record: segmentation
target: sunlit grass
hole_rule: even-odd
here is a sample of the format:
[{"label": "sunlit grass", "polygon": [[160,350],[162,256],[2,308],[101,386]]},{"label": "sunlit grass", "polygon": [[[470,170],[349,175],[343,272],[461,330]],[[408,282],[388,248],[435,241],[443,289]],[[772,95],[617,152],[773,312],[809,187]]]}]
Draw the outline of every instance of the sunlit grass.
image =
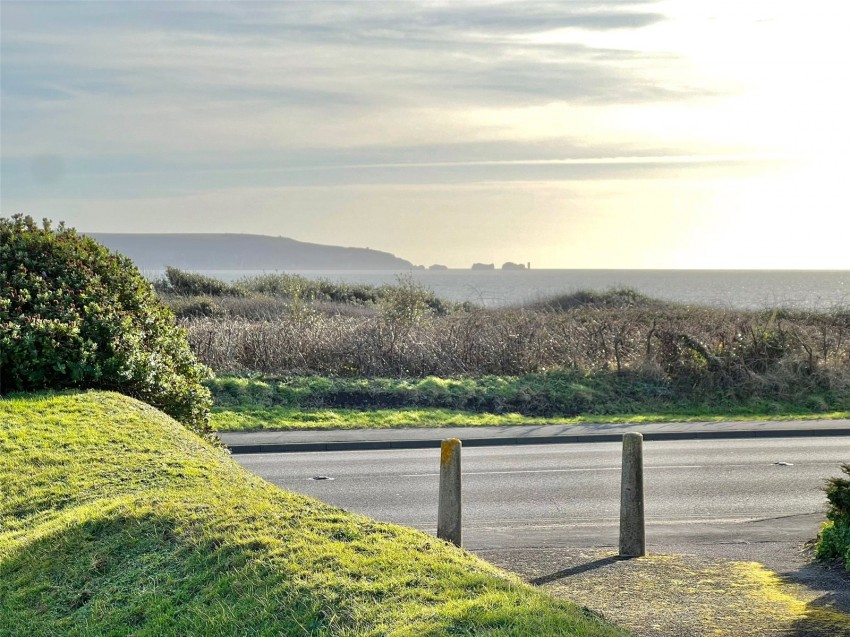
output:
[{"label": "sunlit grass", "polygon": [[562,374],[516,377],[492,376],[450,379],[335,378],[320,376],[295,377],[283,380],[256,378],[222,377],[209,382],[215,401],[212,425],[218,431],[470,426],[607,423],[684,422],[742,420],[831,419],[850,417],[848,396],[836,394],[808,395],[804,401],[774,401],[756,398],[745,400],[729,398],[723,394],[694,396],[672,394],[662,386],[636,383],[614,375],[582,376]]},{"label": "sunlit grass", "polygon": [[406,636],[475,635],[524,637],[528,635],[609,636],[626,634],[565,602],[557,601],[461,550],[412,529],[378,522],[272,486],[242,469],[227,456],[155,409],[117,394],[90,392],[82,394],[21,396],[0,401],[0,634],[18,637],[65,635],[221,635]]},{"label": "sunlit grass", "polygon": [[218,431],[298,430],[425,427],[537,425],[555,424],[630,423],[707,422],[763,420],[806,420],[850,418],[850,412],[764,414],[745,411],[737,413],[686,413],[587,415],[561,418],[524,416],[516,413],[500,414],[467,412],[436,408],[416,409],[324,409],[306,410],[295,408],[270,407],[262,410],[215,410],[212,417],[212,427]]}]

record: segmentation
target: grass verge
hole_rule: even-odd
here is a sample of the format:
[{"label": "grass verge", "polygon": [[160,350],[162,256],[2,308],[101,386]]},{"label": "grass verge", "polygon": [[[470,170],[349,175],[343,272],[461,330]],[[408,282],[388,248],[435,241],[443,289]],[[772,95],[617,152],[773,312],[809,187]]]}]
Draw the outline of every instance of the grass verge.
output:
[{"label": "grass verge", "polygon": [[667,422],[847,418],[850,414],[847,396],[826,394],[808,396],[804,402],[797,400],[734,399],[720,393],[689,396],[660,383],[638,382],[628,376],[608,375],[584,376],[573,374],[554,373],[516,377],[492,376],[452,379],[433,378],[415,379],[353,379],[312,376],[277,379],[222,377],[208,382],[214,398],[212,425],[215,430],[227,431],[512,425]]},{"label": "grass verge", "polygon": [[0,400],[0,617],[0,634],[12,636],[69,635],[283,635],[342,636],[365,635],[612,636],[626,633],[569,603],[555,600],[469,554],[419,532],[359,516],[270,485],[240,468],[225,455],[153,408],[113,393],[92,392],[76,394],[21,396]]},{"label": "grass verge", "polygon": [[532,417],[514,413],[498,414],[469,412],[435,408],[413,409],[311,409],[270,407],[262,409],[214,408],[211,423],[213,430],[232,432],[343,429],[440,427],[457,427],[558,424],[702,422],[765,420],[808,420],[849,418],[850,412],[831,412],[819,414],[789,412],[778,414],[755,413],[745,410],[737,413],[687,412],[632,414],[589,415],[559,418],[551,417]]}]

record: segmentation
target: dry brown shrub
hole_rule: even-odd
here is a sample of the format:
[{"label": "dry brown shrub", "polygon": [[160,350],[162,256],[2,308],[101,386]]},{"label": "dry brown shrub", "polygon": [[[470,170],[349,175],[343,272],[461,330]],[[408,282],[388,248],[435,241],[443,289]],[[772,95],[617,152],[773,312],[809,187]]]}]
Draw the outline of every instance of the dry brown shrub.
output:
[{"label": "dry brown shrub", "polygon": [[777,378],[812,376],[840,387],[850,375],[850,312],[748,312],[696,307],[589,307],[554,312],[536,309],[466,310],[442,316],[426,314],[407,319],[369,311],[333,313],[329,307],[280,312],[266,320],[201,318],[183,321],[198,359],[220,373],[314,374],[417,377],[495,374],[512,375],[567,369],[589,372],[608,370],[662,374],[677,382],[728,387],[750,382],[777,382]]}]

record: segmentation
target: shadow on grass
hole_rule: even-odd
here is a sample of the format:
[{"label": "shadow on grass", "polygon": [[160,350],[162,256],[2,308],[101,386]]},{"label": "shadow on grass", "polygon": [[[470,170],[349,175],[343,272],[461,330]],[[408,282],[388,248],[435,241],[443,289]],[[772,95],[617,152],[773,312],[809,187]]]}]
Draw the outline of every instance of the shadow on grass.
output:
[{"label": "shadow on grass", "polygon": [[0,563],[0,634],[12,637],[33,637],[66,634],[96,635],[151,634],[173,635],[258,634],[264,630],[291,637],[304,634],[301,626],[322,626],[332,609],[311,591],[292,580],[284,580],[253,558],[262,547],[222,541],[221,537],[200,529],[187,535],[172,512],[141,510],[132,505],[121,510],[107,510],[82,523],[68,520],[52,532],[5,555]]},{"label": "shadow on grass", "polygon": [[[157,493],[101,507],[91,504],[63,512],[42,526],[42,534],[32,541],[12,548],[0,558],[0,636],[17,637],[156,635],[201,635],[205,636],[264,635],[291,637],[398,633],[437,637],[448,635],[523,637],[531,635],[585,635],[589,637],[626,637],[626,633],[597,616],[481,571],[461,554],[440,545],[428,549],[427,557],[412,544],[405,546],[409,533],[365,520],[349,520],[343,512],[326,511],[322,533],[302,538],[310,524],[284,516],[276,519],[281,538],[255,519],[255,511],[238,513],[242,498],[179,498],[157,502]],[[359,540],[340,535],[346,530],[364,534]],[[275,516],[273,507],[259,507],[258,514]]]}]

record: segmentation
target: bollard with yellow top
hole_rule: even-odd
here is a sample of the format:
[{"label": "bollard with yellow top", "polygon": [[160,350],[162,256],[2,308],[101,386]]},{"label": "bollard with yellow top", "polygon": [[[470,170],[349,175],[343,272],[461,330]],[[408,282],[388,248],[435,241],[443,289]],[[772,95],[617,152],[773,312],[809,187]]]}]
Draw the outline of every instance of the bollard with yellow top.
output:
[{"label": "bollard with yellow top", "polygon": [[440,477],[439,492],[438,515],[437,537],[453,543],[460,547],[462,543],[462,514],[461,491],[461,441],[455,438],[443,440],[441,444]]}]

